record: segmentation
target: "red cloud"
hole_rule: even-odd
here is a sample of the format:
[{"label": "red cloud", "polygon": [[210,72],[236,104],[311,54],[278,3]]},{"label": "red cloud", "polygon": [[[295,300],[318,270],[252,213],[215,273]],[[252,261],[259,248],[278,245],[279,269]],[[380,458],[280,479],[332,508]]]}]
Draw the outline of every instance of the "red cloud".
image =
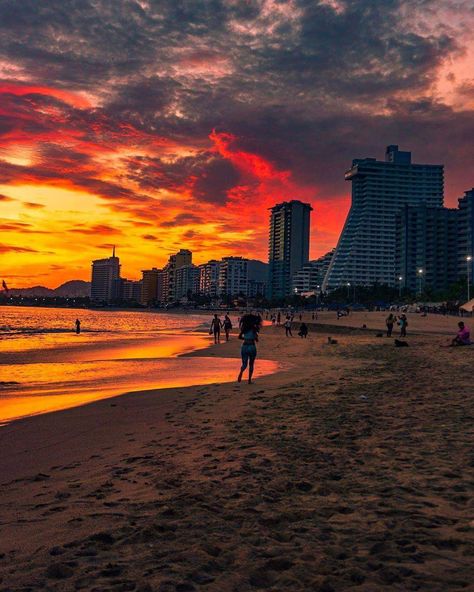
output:
[{"label": "red cloud", "polygon": [[34,95],[38,94],[50,96],[58,99],[76,108],[83,109],[92,107],[89,101],[79,94],[49,87],[35,85],[4,83],[0,83],[0,94],[9,94],[17,96]]}]

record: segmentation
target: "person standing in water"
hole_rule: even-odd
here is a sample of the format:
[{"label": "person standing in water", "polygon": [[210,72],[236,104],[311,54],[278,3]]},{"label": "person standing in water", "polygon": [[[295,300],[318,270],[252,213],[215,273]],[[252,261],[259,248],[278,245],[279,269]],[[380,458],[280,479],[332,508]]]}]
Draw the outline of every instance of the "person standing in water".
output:
[{"label": "person standing in water", "polygon": [[232,323],[230,319],[228,312],[225,316],[223,324],[224,332],[225,330],[226,341],[229,341],[229,338],[230,332],[232,328]]},{"label": "person standing in water", "polygon": [[78,319],[76,319],[75,324],[75,331],[77,335],[79,335],[81,331],[81,321]]},{"label": "person standing in water", "polygon": [[214,335],[214,342],[215,344],[220,343],[220,334],[222,323],[220,319],[217,314],[214,314],[214,317],[211,322],[211,325],[209,333]]},{"label": "person standing in water", "polygon": [[256,324],[254,315],[247,314],[243,316],[241,320],[239,339],[243,340],[241,348],[242,365],[238,377],[237,381],[241,383],[243,374],[248,365],[249,371],[248,383],[251,384],[254,370],[254,365],[257,354],[256,344],[258,341],[258,328]]}]

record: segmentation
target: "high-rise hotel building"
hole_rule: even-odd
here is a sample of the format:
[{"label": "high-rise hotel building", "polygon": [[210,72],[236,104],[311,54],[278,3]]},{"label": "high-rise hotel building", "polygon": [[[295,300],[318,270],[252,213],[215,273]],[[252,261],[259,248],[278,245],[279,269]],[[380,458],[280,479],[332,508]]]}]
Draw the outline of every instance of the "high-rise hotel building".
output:
[{"label": "high-rise hotel building", "polygon": [[458,203],[458,274],[461,277],[467,274],[467,266],[469,266],[469,276],[472,281],[474,278],[474,188],[466,191],[463,197],[459,198]]},{"label": "high-rise hotel building", "polygon": [[396,215],[404,206],[424,204],[429,207],[443,207],[444,177],[443,165],[412,164],[410,152],[400,151],[395,144],[386,148],[385,161],[379,161],[374,158],[354,159],[350,170],[346,172],[345,179],[352,182],[352,204],[335,252],[323,284],[323,290],[336,288],[347,284],[358,285],[372,285],[376,283],[393,286],[397,284],[397,274],[395,257],[396,249]]},{"label": "high-rise hotel building", "polygon": [[115,292],[116,280],[120,280],[120,265],[119,258],[115,256],[115,248],[114,246],[112,257],[92,261],[91,288],[91,300],[95,302],[104,302],[109,303],[115,298]]},{"label": "high-rise hotel building", "polygon": [[283,298],[291,293],[293,275],[303,267],[309,260],[310,221],[311,205],[296,200],[278,204],[271,208],[269,243],[269,265],[268,298]]}]

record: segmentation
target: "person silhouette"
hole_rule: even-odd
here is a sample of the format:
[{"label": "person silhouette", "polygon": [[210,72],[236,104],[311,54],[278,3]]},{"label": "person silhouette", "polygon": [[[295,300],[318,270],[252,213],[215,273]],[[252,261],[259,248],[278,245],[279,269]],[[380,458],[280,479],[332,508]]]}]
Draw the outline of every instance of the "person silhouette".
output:
[{"label": "person silhouette", "polygon": [[78,319],[76,319],[75,324],[75,331],[77,335],[79,335],[81,331],[81,321]]},{"label": "person silhouette", "polygon": [[225,316],[223,324],[224,332],[225,330],[226,341],[229,341],[229,338],[230,332],[232,328],[232,323],[228,312]]},{"label": "person silhouette", "polygon": [[222,323],[220,319],[217,314],[214,314],[214,316],[211,322],[211,325],[209,333],[214,336],[214,342],[215,344],[220,343],[220,335],[222,324]]},{"label": "person silhouette", "polygon": [[243,374],[248,365],[249,368],[248,383],[251,384],[254,370],[254,365],[257,354],[256,344],[258,341],[258,329],[259,331],[258,319],[253,315],[247,314],[242,317],[240,329],[239,339],[243,340],[241,351],[242,364],[237,381],[241,383]]}]

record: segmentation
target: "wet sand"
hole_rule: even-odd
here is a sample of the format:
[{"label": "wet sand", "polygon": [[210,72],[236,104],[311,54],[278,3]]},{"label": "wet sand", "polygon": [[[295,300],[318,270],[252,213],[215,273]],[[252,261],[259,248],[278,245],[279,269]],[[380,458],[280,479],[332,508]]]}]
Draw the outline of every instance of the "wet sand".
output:
[{"label": "wet sand", "polygon": [[[308,340],[285,339],[283,328],[265,328],[258,353],[263,357],[293,364],[288,370],[258,379],[255,384],[213,384],[205,386],[126,395],[68,410],[19,421],[0,430],[0,590],[123,590],[171,592],[271,590],[275,591],[410,590],[473,590],[474,517],[471,493],[474,480],[472,376],[474,348],[441,348],[448,326],[408,336],[409,348],[395,348],[391,339],[375,337],[375,330],[345,329],[340,320],[336,328],[313,326]],[[239,353],[235,341],[205,351],[205,355],[230,357]],[[337,346],[325,344],[330,334],[338,340]]]}]

